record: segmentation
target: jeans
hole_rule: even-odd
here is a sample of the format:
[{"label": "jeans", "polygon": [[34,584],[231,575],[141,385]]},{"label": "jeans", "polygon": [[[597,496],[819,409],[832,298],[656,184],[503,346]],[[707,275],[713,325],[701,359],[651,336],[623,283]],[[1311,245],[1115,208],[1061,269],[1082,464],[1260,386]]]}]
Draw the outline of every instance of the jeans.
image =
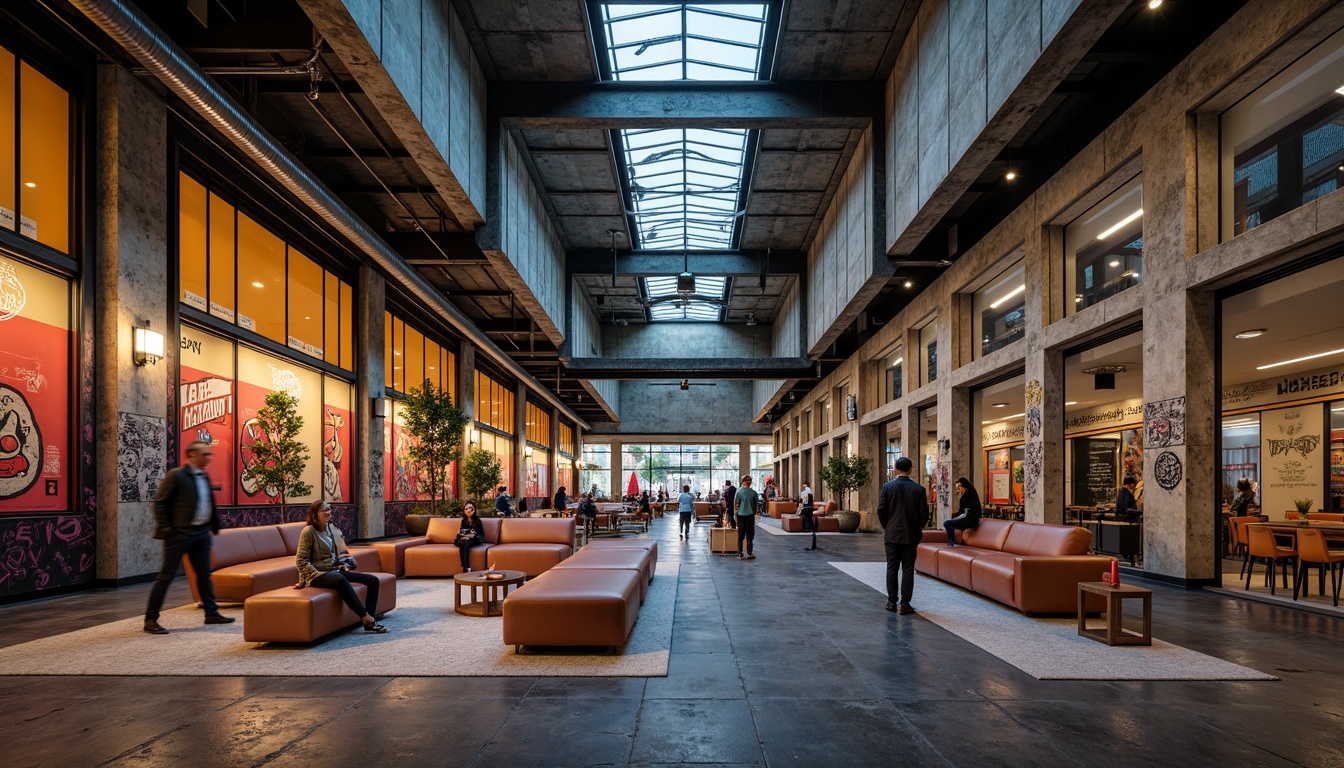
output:
[{"label": "jeans", "polygon": [[470,569],[470,561],[469,554],[472,547],[483,543],[479,536],[474,536],[468,539],[458,539],[456,545],[459,551],[462,571],[465,572]]},{"label": "jeans", "polygon": [[909,605],[912,598],[914,585],[914,572],[917,553],[917,544],[899,544],[885,543],[887,567],[887,594],[889,603],[895,602],[894,597],[899,593],[901,605]]},{"label": "jeans", "polygon": [[815,518],[811,508],[806,508],[799,513],[802,520],[802,528],[803,532],[816,532]]},{"label": "jeans", "polygon": [[745,554],[749,555],[753,554],[753,550],[755,523],[755,517],[750,515],[739,515],[737,519],[738,543],[738,554],[743,555],[743,546],[745,542]]},{"label": "jeans", "polygon": [[197,592],[206,616],[218,615],[218,607],[215,599],[211,577],[211,561],[212,535],[208,529],[203,528],[184,533],[170,533],[163,543],[163,564],[151,590],[145,617],[145,621],[157,621],[170,584],[175,577],[183,556],[188,557],[195,573]]},{"label": "jeans", "polygon": [[[376,615],[380,584],[378,578],[371,574],[352,571],[341,571],[333,570],[322,574],[310,582],[309,586],[336,590],[343,601],[361,620],[367,615]],[[367,596],[366,605],[361,603],[350,582],[362,584],[367,588]]]},{"label": "jeans", "polygon": [[962,516],[945,521],[943,525],[948,537],[949,545],[955,545],[955,530],[970,530],[975,528],[978,524],[978,520],[972,521],[966,517]]},{"label": "jeans", "polygon": [[680,512],[679,523],[679,530],[681,534],[689,538],[690,529],[694,512]]}]

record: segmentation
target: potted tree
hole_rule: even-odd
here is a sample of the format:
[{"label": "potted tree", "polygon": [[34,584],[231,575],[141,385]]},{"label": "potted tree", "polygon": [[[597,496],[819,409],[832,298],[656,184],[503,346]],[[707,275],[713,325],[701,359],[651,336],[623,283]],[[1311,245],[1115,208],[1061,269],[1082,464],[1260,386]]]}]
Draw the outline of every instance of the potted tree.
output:
[{"label": "potted tree", "polygon": [[483,503],[484,496],[501,484],[503,476],[501,462],[495,454],[484,449],[478,448],[468,453],[461,463],[460,476],[463,488],[468,498],[476,503],[478,512],[483,514],[490,511],[491,507]]},{"label": "potted tree", "polygon": [[268,496],[278,497],[283,510],[289,496],[303,496],[312,492],[312,487],[301,479],[308,460],[308,447],[297,438],[305,420],[297,411],[298,400],[288,392],[282,390],[269,393],[256,417],[258,425],[265,438],[254,442],[251,447],[254,462],[246,470],[266,492]]},{"label": "potted tree", "polygon": [[[867,484],[870,476],[870,459],[861,456],[840,454],[830,456],[826,465],[819,470],[820,479],[835,500],[838,507],[845,503],[848,494]],[[856,532],[860,522],[860,516],[858,512],[840,509],[835,514],[841,532]]]},{"label": "potted tree", "polygon": [[407,533],[416,536],[424,535],[427,530],[430,517],[441,515],[440,497],[447,497],[447,475],[451,463],[461,458],[461,443],[469,417],[461,410],[453,405],[451,392],[438,388],[427,378],[422,386],[412,389],[398,405],[403,414],[405,428],[412,438],[407,452],[410,459],[416,463],[431,492],[427,514],[407,514],[406,519]]}]

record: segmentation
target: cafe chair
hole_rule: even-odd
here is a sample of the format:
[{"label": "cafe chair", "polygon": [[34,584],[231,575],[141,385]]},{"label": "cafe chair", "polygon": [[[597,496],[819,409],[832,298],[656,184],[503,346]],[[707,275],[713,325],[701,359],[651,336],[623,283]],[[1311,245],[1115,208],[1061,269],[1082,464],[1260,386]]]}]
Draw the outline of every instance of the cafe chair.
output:
[{"label": "cafe chair", "polygon": [[1265,560],[1267,566],[1266,577],[1267,585],[1271,590],[1271,595],[1275,594],[1275,582],[1274,575],[1275,566],[1282,562],[1283,587],[1287,588],[1288,566],[1292,563],[1295,582],[1297,578],[1297,550],[1293,548],[1286,548],[1278,545],[1271,530],[1265,527],[1255,526],[1246,528],[1248,545],[1248,558],[1245,589],[1249,590],[1256,560]]},{"label": "cafe chair", "polygon": [[1328,549],[1324,535],[1320,530],[1304,529],[1297,532],[1297,546],[1298,558],[1301,564],[1295,577],[1294,600],[1298,599],[1299,591],[1304,594],[1308,591],[1305,583],[1309,566],[1316,566],[1320,568],[1320,578],[1319,593],[1324,596],[1324,579],[1327,569],[1330,574],[1334,606],[1338,607],[1341,578],[1344,577],[1344,568],[1339,567],[1340,562],[1344,562],[1344,553],[1333,553]]},{"label": "cafe chair", "polygon": [[1229,522],[1232,528],[1234,548],[1234,553],[1239,553],[1244,557],[1239,578],[1244,577],[1249,559],[1248,554],[1247,529],[1246,523],[1259,521],[1258,516],[1240,516],[1230,518]]}]

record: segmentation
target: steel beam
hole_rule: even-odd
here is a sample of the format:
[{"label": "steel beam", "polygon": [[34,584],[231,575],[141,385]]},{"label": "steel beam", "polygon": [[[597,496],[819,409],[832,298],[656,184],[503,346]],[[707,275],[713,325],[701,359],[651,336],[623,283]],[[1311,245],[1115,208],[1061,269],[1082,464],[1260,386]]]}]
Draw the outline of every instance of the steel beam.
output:
[{"label": "steel beam", "polygon": [[672,378],[748,380],[763,379],[812,379],[816,377],[816,371],[806,358],[704,358],[604,358],[587,357],[570,359],[566,365],[566,373],[573,377],[592,380],[605,379],[668,379]]},{"label": "steel beam", "polygon": [[864,129],[885,110],[885,83],[837,81],[833,82],[659,83],[492,82],[490,105],[492,114],[510,129],[599,129],[710,126],[720,128],[836,128]]},{"label": "steel beam", "polygon": [[477,245],[473,233],[445,233],[425,232],[390,232],[382,234],[383,240],[409,263],[416,266],[450,266],[466,263],[488,265],[486,256]]},{"label": "steel beam", "polygon": [[[618,251],[615,268],[620,276],[633,277],[661,276],[678,274],[686,269],[697,274],[745,277],[758,275],[763,271],[769,274],[801,274],[806,268],[806,254],[799,251],[772,251],[767,259],[765,252],[733,250],[721,251]],[[595,249],[579,249],[566,253],[567,272],[570,276],[583,275],[611,275],[613,265],[611,250]]]}]

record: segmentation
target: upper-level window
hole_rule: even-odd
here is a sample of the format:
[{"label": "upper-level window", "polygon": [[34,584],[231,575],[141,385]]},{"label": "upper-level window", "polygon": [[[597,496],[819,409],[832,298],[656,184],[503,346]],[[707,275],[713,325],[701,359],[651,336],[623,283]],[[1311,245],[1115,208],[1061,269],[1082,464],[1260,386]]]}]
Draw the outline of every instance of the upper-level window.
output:
[{"label": "upper-level window", "polygon": [[526,440],[548,448],[553,447],[550,431],[551,421],[550,412],[528,401],[525,408],[526,418]]},{"label": "upper-level window", "polygon": [[71,98],[68,92],[9,50],[0,46],[0,228],[8,229],[64,253],[70,251],[71,149]]},{"label": "upper-level window", "polygon": [[1344,87],[1344,30],[1332,36],[1223,114],[1221,120],[1222,236],[1227,240],[1337,189],[1344,180]]},{"label": "upper-level window", "polygon": [[1141,283],[1143,271],[1143,221],[1142,176],[1137,176],[1065,227],[1066,287],[1066,314],[1072,314]]},{"label": "upper-level window", "polygon": [[904,348],[897,349],[875,360],[874,365],[879,369],[879,390],[878,405],[884,404],[900,398],[903,393],[902,371],[904,362]]},{"label": "upper-level window", "polygon": [[684,320],[715,321],[722,320],[726,314],[729,286],[728,278],[720,276],[697,276],[692,277],[690,290],[686,290],[685,278],[670,276],[643,278],[641,282],[650,320]]},{"label": "upper-level window", "polygon": [[668,129],[626,129],[619,131],[623,152],[626,191],[633,209],[636,247],[643,249],[732,249],[737,219],[737,213],[750,132],[745,129],[672,128]]},{"label": "upper-level window", "polygon": [[514,434],[516,430],[515,391],[478,370],[475,375],[476,409],[475,417],[476,421],[508,434]]},{"label": "upper-level window", "polygon": [[938,354],[936,321],[931,321],[918,331],[919,345],[917,352],[919,363],[918,385],[923,386],[937,380],[938,372]]},{"label": "upper-level window", "polygon": [[413,389],[421,388],[426,380],[433,382],[435,387],[452,395],[454,404],[461,405],[456,396],[456,362],[454,353],[400,318],[385,312],[385,325],[384,329],[385,387],[400,393],[408,393]]},{"label": "upper-level window", "polygon": [[974,293],[972,312],[973,335],[976,341],[973,345],[977,357],[987,355],[1023,337],[1025,333],[1025,268],[1023,262],[1019,261]]},{"label": "upper-level window", "polygon": [[768,3],[708,4],[629,4],[607,3],[601,7],[606,46],[606,68],[610,79],[620,81],[721,80],[755,80],[761,76],[762,62],[761,50],[765,40]]},{"label": "upper-level window", "polygon": [[560,454],[572,457],[577,456],[577,448],[575,440],[575,431],[573,426],[562,419],[559,425],[559,443],[558,450]]}]

